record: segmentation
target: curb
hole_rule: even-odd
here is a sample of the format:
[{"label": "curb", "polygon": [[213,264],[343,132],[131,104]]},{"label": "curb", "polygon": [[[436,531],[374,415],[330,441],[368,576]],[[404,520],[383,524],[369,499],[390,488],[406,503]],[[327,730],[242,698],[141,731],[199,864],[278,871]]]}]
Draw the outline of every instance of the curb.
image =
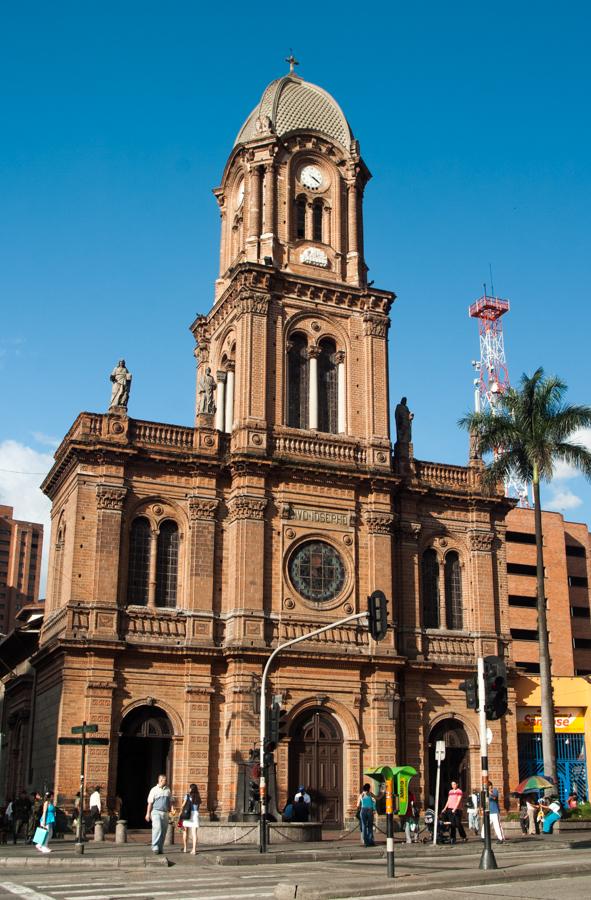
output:
[{"label": "curb", "polygon": [[114,857],[101,856],[91,857],[86,856],[66,857],[51,857],[46,856],[36,857],[27,856],[13,857],[0,857],[0,868],[14,868],[23,866],[29,868],[43,868],[52,867],[71,868],[75,867],[80,869],[95,868],[132,868],[167,867],[171,865],[166,855],[158,856],[154,858],[146,857],[124,857],[120,856]]},{"label": "curb", "polygon": [[[282,882],[275,887],[274,896],[276,900],[339,900],[339,898],[367,898],[388,895],[389,887],[392,896],[402,893],[409,893],[422,891],[427,892],[457,885],[457,872],[454,873],[455,881],[447,883],[447,879],[442,879],[440,871],[432,882],[422,874],[419,883],[417,875],[410,874],[399,876],[391,881],[385,878],[380,886],[349,882],[341,888],[323,888],[295,882]],[[568,878],[578,874],[591,874],[591,862],[565,865],[564,869],[556,868],[556,864],[540,867],[530,872],[516,873],[514,867],[485,872],[479,870],[470,876],[463,872],[461,887],[466,887],[530,881],[542,875],[550,875],[554,878]]]},{"label": "curb", "polygon": [[386,846],[378,848],[364,849],[347,851],[313,850],[283,851],[260,854],[251,853],[232,856],[219,854],[211,860],[211,864],[219,866],[250,866],[264,864],[293,864],[307,862],[354,861],[361,859],[379,859],[385,857]]}]

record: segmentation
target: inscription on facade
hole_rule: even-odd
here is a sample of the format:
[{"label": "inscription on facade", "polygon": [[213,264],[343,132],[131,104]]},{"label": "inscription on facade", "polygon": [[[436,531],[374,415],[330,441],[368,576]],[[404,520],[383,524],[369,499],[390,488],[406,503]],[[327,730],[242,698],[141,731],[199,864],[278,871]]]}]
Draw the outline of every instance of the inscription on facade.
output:
[{"label": "inscription on facade", "polygon": [[291,509],[291,519],[305,522],[311,522],[317,524],[327,524],[338,525],[344,527],[348,527],[352,524],[351,519],[351,514],[348,512],[339,512],[335,511],[292,506]]}]

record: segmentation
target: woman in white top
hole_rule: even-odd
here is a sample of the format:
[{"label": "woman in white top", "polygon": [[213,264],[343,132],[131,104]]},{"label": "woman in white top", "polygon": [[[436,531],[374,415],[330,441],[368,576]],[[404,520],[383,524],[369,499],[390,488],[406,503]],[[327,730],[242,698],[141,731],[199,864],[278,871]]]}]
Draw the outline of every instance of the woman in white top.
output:
[{"label": "woman in white top", "polygon": [[192,783],[189,787],[189,791],[185,797],[180,819],[183,827],[183,853],[187,853],[188,835],[188,831],[191,830],[192,838],[192,855],[196,855],[197,835],[197,830],[199,826],[199,808],[201,800],[198,788],[196,784]]}]

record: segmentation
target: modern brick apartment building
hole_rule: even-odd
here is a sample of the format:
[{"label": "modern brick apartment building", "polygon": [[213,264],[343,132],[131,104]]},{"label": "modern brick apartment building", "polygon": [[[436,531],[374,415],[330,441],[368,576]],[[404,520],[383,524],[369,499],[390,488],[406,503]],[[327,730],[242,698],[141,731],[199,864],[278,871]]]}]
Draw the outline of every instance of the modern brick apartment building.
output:
[{"label": "modern brick apartment building", "polygon": [[6,634],[14,628],[16,614],[26,605],[38,602],[39,593],[43,536],[43,525],[14,519],[12,507],[0,505],[0,633]]},{"label": "modern brick apartment building", "polygon": [[[79,752],[55,742],[83,720],[97,723],[111,745],[90,748],[88,779],[122,796],[126,817],[138,824],[148,788],[159,771],[167,769],[177,798],[191,780],[200,784],[204,812],[223,819],[245,813],[243,767],[258,738],[256,694],[264,662],[277,644],[365,608],[369,592],[380,587],[389,599],[390,628],[386,640],[376,645],[361,626],[346,625],[281,655],[271,675],[271,691],[287,712],[289,735],[276,752],[279,804],[304,781],[325,824],[337,826],[352,815],[365,768],[383,763],[409,763],[418,769],[415,793],[426,801],[434,789],[433,742],[444,737],[448,745],[443,782],[455,776],[468,788],[476,778],[479,764],[477,721],[458,688],[480,654],[503,654],[510,664],[504,518],[511,505],[501,495],[484,496],[479,458],[463,467],[415,459],[406,407],[398,405],[398,443],[391,442],[387,339],[394,294],[368,284],[363,235],[363,196],[370,175],[343,111],[328,93],[291,73],[271,83],[239,133],[216,193],[221,218],[220,272],[210,313],[193,321],[198,390],[194,428],[132,419],[125,409],[79,415],[58,450],[44,489],[52,501],[52,531],[46,618],[34,663],[37,675],[36,735],[31,764],[36,782],[52,781],[64,802],[74,796],[78,783]],[[515,716],[491,723],[490,765],[494,778],[508,793],[517,776]]]},{"label": "modern brick apartment building", "polygon": [[[587,759],[591,750],[591,609],[589,590],[591,579],[591,544],[589,531],[586,524],[567,522],[560,513],[543,512],[544,559],[546,582],[547,612],[556,716],[557,752],[561,792],[564,800],[574,784],[580,796],[589,796]],[[523,774],[542,770],[539,713],[539,664],[536,603],[536,559],[534,510],[515,508],[507,517],[507,557],[509,618],[514,662],[522,674],[516,681],[520,766]]]}]

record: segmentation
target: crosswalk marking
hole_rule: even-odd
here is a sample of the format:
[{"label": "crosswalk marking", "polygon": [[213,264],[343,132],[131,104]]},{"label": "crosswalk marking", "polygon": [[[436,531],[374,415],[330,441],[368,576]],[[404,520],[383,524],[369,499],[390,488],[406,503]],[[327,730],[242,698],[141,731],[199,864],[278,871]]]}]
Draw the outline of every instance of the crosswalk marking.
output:
[{"label": "crosswalk marking", "polygon": [[4,882],[3,887],[4,889],[13,894],[26,898],[29,900],[52,900],[52,898],[46,894],[38,892],[31,888],[10,882]]}]

